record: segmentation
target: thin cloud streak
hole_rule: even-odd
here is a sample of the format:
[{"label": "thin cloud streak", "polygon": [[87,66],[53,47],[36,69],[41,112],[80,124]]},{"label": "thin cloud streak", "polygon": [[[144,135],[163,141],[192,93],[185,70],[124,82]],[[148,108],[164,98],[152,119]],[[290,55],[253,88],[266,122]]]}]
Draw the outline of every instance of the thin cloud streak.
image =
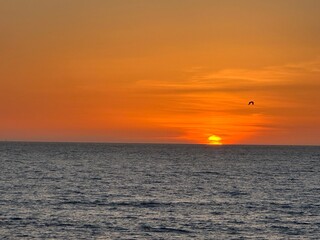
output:
[{"label": "thin cloud streak", "polygon": [[[197,132],[199,139],[209,130],[215,133],[229,137],[226,141],[231,143],[241,135],[241,141],[246,141],[246,134],[252,135],[267,131],[273,132],[294,131],[297,123],[303,122],[302,126],[308,126],[308,123],[313,123],[314,119],[320,119],[319,115],[309,114],[315,112],[318,106],[313,104],[320,89],[319,77],[320,67],[320,61],[318,61],[257,69],[228,69],[209,73],[205,71],[201,74],[202,68],[191,71],[188,79],[175,81],[171,79],[167,81],[139,81],[135,83],[139,93],[145,95],[150,101],[160,103],[161,114],[165,115],[158,124],[174,127],[180,126],[186,130],[186,136],[190,132]],[[248,108],[247,101],[253,99],[257,102],[254,108]],[[271,139],[264,139],[260,143],[271,143]],[[315,127],[315,132],[320,130]],[[233,135],[226,132],[233,132]]]}]

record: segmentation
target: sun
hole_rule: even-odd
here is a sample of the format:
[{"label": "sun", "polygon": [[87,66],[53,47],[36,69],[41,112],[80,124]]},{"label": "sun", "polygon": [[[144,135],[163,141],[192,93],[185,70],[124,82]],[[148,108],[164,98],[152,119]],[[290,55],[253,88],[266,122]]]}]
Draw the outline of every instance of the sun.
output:
[{"label": "sun", "polygon": [[210,135],[212,136],[208,137],[209,143],[211,145],[222,145],[221,140],[222,140],[221,137],[214,135]]}]

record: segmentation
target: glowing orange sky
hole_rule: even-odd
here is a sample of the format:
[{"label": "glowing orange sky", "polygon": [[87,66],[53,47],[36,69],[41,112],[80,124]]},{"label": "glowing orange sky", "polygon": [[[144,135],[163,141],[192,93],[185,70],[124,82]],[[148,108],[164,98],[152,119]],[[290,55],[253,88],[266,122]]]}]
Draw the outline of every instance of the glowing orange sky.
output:
[{"label": "glowing orange sky", "polygon": [[[223,144],[320,144],[320,14],[320,0],[306,0],[259,1],[251,0],[164,0],[160,1],[102,0],[68,0],[42,1],[9,0],[0,2],[0,140],[61,141],[138,142],[185,143],[209,143],[208,138],[213,135],[220,137]],[[255,100],[255,106],[247,106],[249,100]]]}]

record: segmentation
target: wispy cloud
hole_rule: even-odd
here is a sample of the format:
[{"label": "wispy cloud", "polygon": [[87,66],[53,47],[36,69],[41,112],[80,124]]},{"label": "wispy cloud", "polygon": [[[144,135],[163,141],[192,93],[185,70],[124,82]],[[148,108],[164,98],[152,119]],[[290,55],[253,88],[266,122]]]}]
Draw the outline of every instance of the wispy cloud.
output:
[{"label": "wispy cloud", "polygon": [[[241,136],[246,139],[246,134],[267,131],[276,131],[290,127],[292,131],[295,125],[302,121],[307,125],[311,118],[319,118],[319,114],[314,115],[319,108],[318,93],[320,89],[320,60],[317,61],[279,66],[268,67],[260,69],[227,69],[212,72],[200,68],[196,68],[189,72],[189,76],[184,81],[171,79],[162,81],[150,80],[139,81],[135,84],[139,94],[143,94],[150,101],[157,105],[157,113],[163,117],[157,118],[158,123],[172,127],[183,128],[187,133],[193,132],[199,138],[203,135],[217,133],[221,135],[230,136],[230,132],[235,136]],[[248,100],[254,100],[257,104],[252,108],[247,106]],[[232,136],[226,142],[233,142]]]}]

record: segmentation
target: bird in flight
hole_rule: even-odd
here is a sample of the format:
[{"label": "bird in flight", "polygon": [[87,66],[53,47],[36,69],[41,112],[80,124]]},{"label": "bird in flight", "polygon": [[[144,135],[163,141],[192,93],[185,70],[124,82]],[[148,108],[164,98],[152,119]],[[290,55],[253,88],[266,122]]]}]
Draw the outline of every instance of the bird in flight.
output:
[{"label": "bird in flight", "polygon": [[251,101],[247,104],[250,105],[254,105],[254,101]]}]

